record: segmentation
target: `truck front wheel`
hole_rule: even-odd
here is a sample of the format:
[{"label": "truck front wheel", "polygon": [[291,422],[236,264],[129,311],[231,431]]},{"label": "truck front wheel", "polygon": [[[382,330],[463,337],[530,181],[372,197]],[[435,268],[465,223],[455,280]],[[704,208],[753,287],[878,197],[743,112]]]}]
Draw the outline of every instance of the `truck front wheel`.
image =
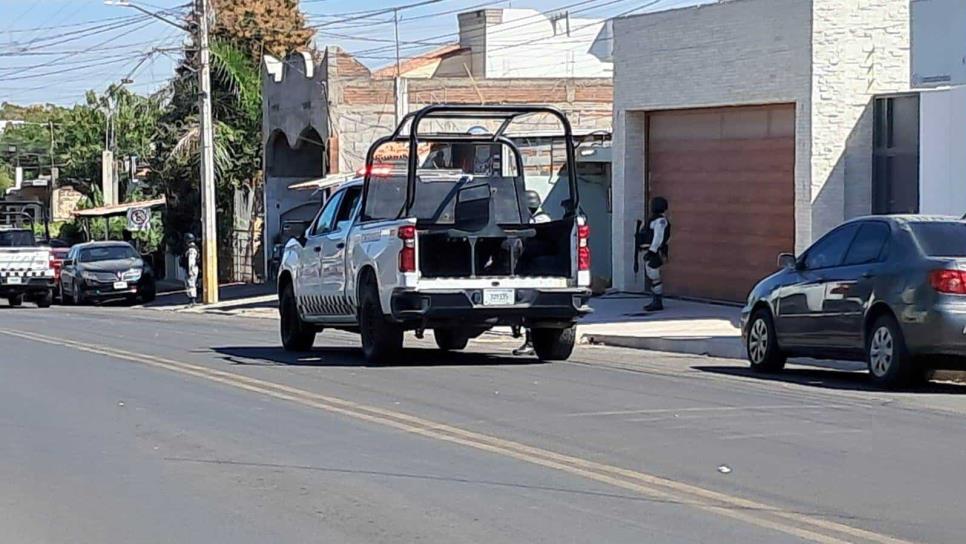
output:
[{"label": "truck front wheel", "polygon": [[284,350],[291,352],[304,352],[310,350],[314,343],[316,332],[300,319],[292,285],[288,285],[283,290],[280,302],[280,333]]},{"label": "truck front wheel", "polygon": [[23,294],[18,294],[16,295],[12,295],[8,298],[8,302],[11,307],[18,307],[22,305],[24,298]]},{"label": "truck front wheel", "polygon": [[363,353],[367,363],[372,364],[382,364],[390,361],[392,357],[399,357],[403,343],[403,332],[402,328],[388,321],[382,311],[376,286],[370,283],[363,287],[359,310],[359,320]]},{"label": "truck front wheel", "polygon": [[576,337],[576,327],[572,325],[565,328],[538,328],[532,329],[532,339],[534,350],[538,358],[543,361],[560,361],[568,359],[572,353],[574,348]]}]

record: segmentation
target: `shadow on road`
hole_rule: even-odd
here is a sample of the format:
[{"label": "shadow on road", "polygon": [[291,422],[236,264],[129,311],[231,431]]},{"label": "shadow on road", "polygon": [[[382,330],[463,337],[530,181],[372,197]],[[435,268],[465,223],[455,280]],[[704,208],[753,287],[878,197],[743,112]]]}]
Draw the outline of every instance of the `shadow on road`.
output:
[{"label": "shadow on road", "polygon": [[[694,370],[718,374],[759,379],[757,380],[791,383],[819,388],[841,390],[868,391],[882,391],[871,380],[866,372],[849,371],[813,368],[798,368],[786,369],[776,374],[763,374],[757,373],[746,367],[728,366],[693,366]],[[908,388],[894,393],[923,394],[966,394],[966,384],[958,384],[929,382],[924,384]]]},{"label": "shadow on road", "polygon": [[531,365],[544,364],[534,357],[513,357],[502,355],[473,352],[444,352],[433,349],[407,348],[401,351],[397,360],[378,365],[370,365],[365,362],[360,348],[351,346],[329,347],[320,347],[304,353],[293,353],[284,351],[281,347],[261,346],[227,346],[210,348],[215,352],[223,356],[224,360],[236,365],[276,365],[338,367],[413,367],[458,366]]}]

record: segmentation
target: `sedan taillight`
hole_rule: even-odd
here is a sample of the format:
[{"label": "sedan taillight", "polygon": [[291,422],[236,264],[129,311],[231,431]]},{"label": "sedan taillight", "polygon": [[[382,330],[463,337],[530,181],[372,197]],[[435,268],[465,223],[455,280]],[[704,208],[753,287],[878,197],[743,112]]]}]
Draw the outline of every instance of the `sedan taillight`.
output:
[{"label": "sedan taillight", "polygon": [[966,295],[966,271],[945,269],[935,270],[930,273],[930,285],[938,292],[948,294]]}]

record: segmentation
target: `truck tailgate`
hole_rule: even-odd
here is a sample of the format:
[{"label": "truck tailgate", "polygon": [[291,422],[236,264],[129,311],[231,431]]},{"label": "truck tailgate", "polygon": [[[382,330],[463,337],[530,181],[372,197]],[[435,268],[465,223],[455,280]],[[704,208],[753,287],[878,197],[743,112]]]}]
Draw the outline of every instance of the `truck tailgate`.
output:
[{"label": "truck tailgate", "polygon": [[54,275],[50,265],[50,251],[45,248],[26,247],[22,248],[11,248],[0,248],[0,276],[37,276]]}]

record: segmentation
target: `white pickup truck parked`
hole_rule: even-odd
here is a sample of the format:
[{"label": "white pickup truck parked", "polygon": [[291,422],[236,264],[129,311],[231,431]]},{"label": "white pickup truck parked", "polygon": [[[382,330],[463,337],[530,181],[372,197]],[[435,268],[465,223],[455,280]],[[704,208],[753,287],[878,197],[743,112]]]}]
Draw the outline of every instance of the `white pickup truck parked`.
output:
[{"label": "white pickup truck parked", "polygon": [[32,228],[0,228],[0,298],[6,298],[11,306],[20,306],[25,299],[35,303],[44,309],[52,304],[55,273],[52,261],[52,255],[50,247],[41,247],[36,244]]},{"label": "white pickup truck parked", "polygon": [[[494,326],[516,326],[530,328],[536,354],[542,360],[568,359],[574,347],[576,320],[588,312],[590,277],[589,227],[579,212],[573,138],[569,122],[561,111],[548,106],[467,106],[433,105],[407,116],[393,134],[375,142],[368,152],[364,178],[345,184],[327,200],[306,232],[286,245],[278,278],[281,337],[285,349],[298,352],[310,349],[319,330],[333,328],[360,332],[365,359],[373,364],[400,359],[404,331],[432,331],[440,349],[456,350]],[[526,164],[521,150],[508,131],[516,124],[546,126],[548,120],[558,126],[562,152],[557,176],[550,175],[553,162],[542,170]]]}]

